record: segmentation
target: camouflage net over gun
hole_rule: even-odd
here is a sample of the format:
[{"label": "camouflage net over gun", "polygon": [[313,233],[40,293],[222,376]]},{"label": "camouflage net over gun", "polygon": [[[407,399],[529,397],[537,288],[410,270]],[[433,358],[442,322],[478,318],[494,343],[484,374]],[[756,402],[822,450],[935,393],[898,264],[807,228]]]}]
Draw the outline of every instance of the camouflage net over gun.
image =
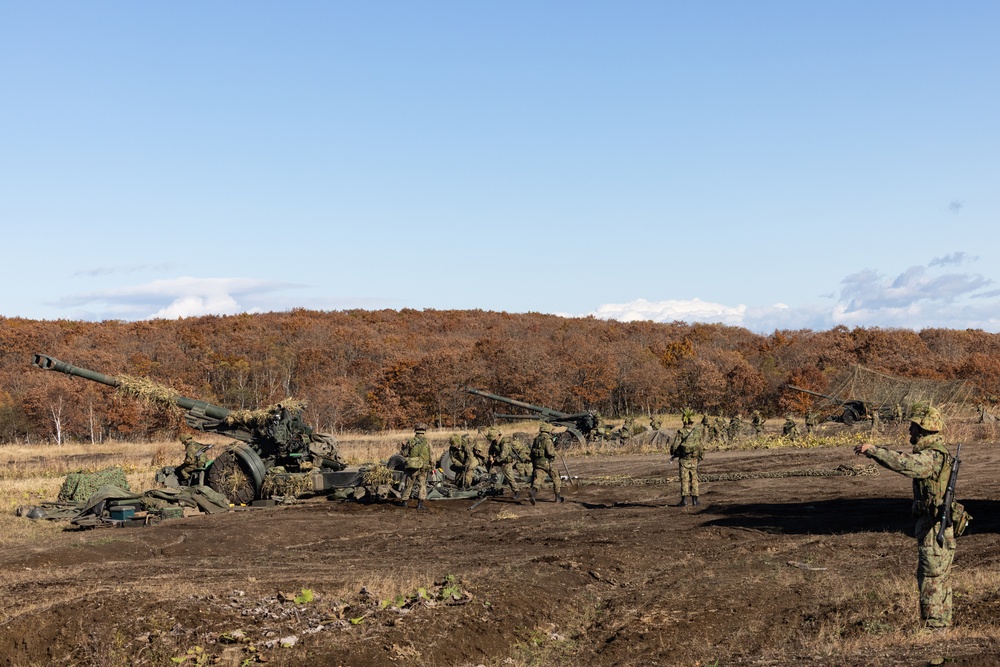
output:
[{"label": "camouflage net over gun", "polygon": [[[741,472],[707,474],[699,474],[699,480],[703,482],[736,481],[751,479],[786,478],[791,477],[861,476],[879,475],[879,470],[875,464],[864,466],[859,465],[853,466],[844,464],[833,469],[805,469],[785,471]],[[679,481],[678,476],[653,478],[635,478],[623,476],[614,476],[587,478],[580,478],[580,483],[584,485],[607,486],[639,486],[675,483]]]},{"label": "camouflage net over gun", "polygon": [[116,378],[119,382],[117,393],[130,398],[138,399],[144,402],[164,407],[177,408],[175,401],[181,394],[170,388],[145,378],[124,375]]},{"label": "camouflage net over gun", "polygon": [[385,485],[391,485],[393,482],[393,471],[384,465],[380,464],[376,464],[362,474],[362,481],[363,485],[371,487]]},{"label": "camouflage net over gun", "polygon": [[279,403],[255,410],[234,410],[226,417],[225,422],[227,426],[236,427],[242,426],[255,429],[264,427],[276,417],[280,415],[283,408],[290,412],[303,411],[307,405],[305,401],[291,398],[287,398]]}]

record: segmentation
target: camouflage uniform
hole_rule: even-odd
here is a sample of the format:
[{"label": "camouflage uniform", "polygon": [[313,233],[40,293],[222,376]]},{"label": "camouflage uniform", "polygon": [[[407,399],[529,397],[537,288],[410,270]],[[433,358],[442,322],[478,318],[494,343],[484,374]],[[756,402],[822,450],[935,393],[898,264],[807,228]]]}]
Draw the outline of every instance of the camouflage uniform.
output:
[{"label": "camouflage uniform", "polygon": [[939,433],[943,426],[943,421],[937,409],[924,406],[914,406],[910,435],[913,450],[911,454],[892,451],[884,447],[867,444],[857,446],[856,451],[870,457],[883,466],[913,479],[913,511],[916,521],[914,533],[918,544],[917,580],[919,592],[921,617],[928,628],[945,628],[952,624],[952,592],[949,577],[956,546],[953,528],[945,530],[943,547],[938,545],[936,538],[940,526],[941,508],[950,475],[952,457]]},{"label": "camouflage uniform", "polygon": [[809,410],[805,413],[805,430],[807,435],[811,434],[815,428],[817,424],[816,414],[813,411]]},{"label": "camouflage uniform", "polygon": [[650,428],[654,431],[659,431],[662,427],[663,422],[661,417],[654,415],[650,415]]},{"label": "camouflage uniform", "polygon": [[424,434],[427,427],[423,424],[416,424],[414,436],[405,443],[402,449],[402,453],[405,459],[405,466],[407,477],[400,504],[406,506],[415,486],[417,487],[418,509],[424,509],[424,501],[426,497],[426,483],[428,474],[432,466],[432,460],[429,442]]},{"label": "camouflage uniform", "polygon": [[513,465],[514,472],[523,476],[530,477],[533,469],[531,453],[531,448],[525,443],[515,438],[511,438],[511,445],[515,458]]},{"label": "camouflage uniform", "polygon": [[731,419],[728,426],[728,437],[729,441],[735,441],[740,435],[743,425],[743,421],[739,414],[735,414]]},{"label": "camouflage uniform", "polygon": [[782,435],[793,440],[797,438],[799,435],[797,424],[791,416],[787,416],[782,429]]},{"label": "camouflage uniform", "polygon": [[690,495],[692,505],[698,505],[699,488],[698,469],[699,461],[704,458],[704,451],[702,442],[703,434],[701,427],[692,425],[693,421],[686,419],[681,429],[676,432],[674,440],[670,448],[670,457],[679,459],[679,474],[681,486],[681,498],[679,506],[687,505],[687,499]]},{"label": "camouflage uniform", "polygon": [[512,447],[510,439],[501,435],[499,431],[491,428],[487,433],[487,438],[490,442],[489,457],[491,467],[499,467],[504,477],[504,481],[514,494],[515,499],[519,498],[519,486],[516,480],[513,465],[517,460],[517,456]]},{"label": "camouflage uniform", "polygon": [[552,481],[554,489],[556,502],[563,502],[560,477],[557,471],[553,469],[553,462],[557,456],[551,435],[552,431],[552,426],[544,422],[540,427],[540,432],[534,439],[531,449],[531,458],[533,466],[533,471],[530,491],[532,504],[534,504],[539,483],[546,474]]},{"label": "camouflage uniform", "polygon": [[762,415],[758,410],[753,413],[752,424],[755,436],[760,436],[764,430],[765,421]]},{"label": "camouflage uniform", "polygon": [[204,467],[207,462],[202,454],[202,450],[208,446],[194,440],[190,435],[185,434],[180,436],[180,441],[185,447],[185,457],[183,463],[174,469],[174,473],[179,481],[184,482],[192,474],[195,469]]},{"label": "camouflage uniform", "polygon": [[474,470],[481,463],[476,456],[471,438],[468,434],[459,435],[455,434],[449,439],[449,454],[451,461],[451,468],[455,473],[455,478],[460,488],[470,488],[473,482]]}]

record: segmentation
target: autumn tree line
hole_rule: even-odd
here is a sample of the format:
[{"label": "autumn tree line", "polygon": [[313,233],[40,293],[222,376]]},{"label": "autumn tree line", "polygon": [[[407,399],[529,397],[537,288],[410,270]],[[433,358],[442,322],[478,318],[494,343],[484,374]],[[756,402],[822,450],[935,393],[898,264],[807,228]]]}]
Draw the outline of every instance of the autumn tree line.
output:
[{"label": "autumn tree line", "polygon": [[896,376],[974,382],[985,397],[1000,395],[1000,336],[979,330],[847,328],[842,326],[826,331],[782,330],[763,336],[739,327],[710,324],[632,322],[479,311],[355,310],[331,312],[296,310],[290,312],[130,322],[40,321],[0,317],[0,442],[137,440],[176,435],[183,421],[179,413],[117,395],[111,387],[30,366],[32,353],[42,353],[104,374],[145,377],[182,393],[233,409],[265,407],[290,396],[308,401],[307,420],[319,430],[338,432],[404,428],[418,420],[445,427],[473,428],[493,422],[493,412],[511,411],[461,390],[468,386],[567,412],[594,410],[609,418],[676,411],[684,406],[723,416],[760,410],[768,417],[806,409],[810,397],[783,388],[788,383],[822,392],[853,363]]}]

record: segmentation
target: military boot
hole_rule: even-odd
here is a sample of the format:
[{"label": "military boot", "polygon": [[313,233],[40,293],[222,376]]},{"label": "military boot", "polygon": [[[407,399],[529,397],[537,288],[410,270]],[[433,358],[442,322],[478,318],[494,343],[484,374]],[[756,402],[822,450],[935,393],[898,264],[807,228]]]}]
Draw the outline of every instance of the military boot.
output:
[{"label": "military boot", "polygon": [[560,503],[564,502],[564,498],[561,494],[557,493],[555,497],[555,502]]},{"label": "military boot", "polygon": [[698,496],[692,496],[691,499],[691,503],[693,506],[697,506],[700,504],[699,501]]},{"label": "military boot", "polygon": [[513,500],[515,501],[519,501],[520,499],[520,492],[518,491],[513,494]]},{"label": "military boot", "polygon": [[530,489],[529,494],[529,500],[532,506],[536,504],[536,494],[535,489]]},{"label": "military boot", "polygon": [[401,507],[406,508],[408,507],[408,500],[401,500],[399,501],[398,501],[397,505]]},{"label": "military boot", "polygon": [[681,496],[680,502],[676,505],[674,506],[681,507],[686,506],[688,503],[687,496]]},{"label": "military boot", "polygon": [[416,508],[418,510],[424,510],[428,509],[424,506],[424,500],[418,498],[418,502]]}]

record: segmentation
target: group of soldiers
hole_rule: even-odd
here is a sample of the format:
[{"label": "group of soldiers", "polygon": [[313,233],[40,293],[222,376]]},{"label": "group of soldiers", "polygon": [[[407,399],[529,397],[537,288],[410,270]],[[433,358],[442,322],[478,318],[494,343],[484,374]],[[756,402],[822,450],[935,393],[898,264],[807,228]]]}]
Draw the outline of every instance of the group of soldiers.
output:
[{"label": "group of soldiers", "polygon": [[[529,502],[536,504],[538,490],[546,477],[551,480],[555,495],[554,502],[565,502],[561,490],[561,479],[555,465],[556,454],[552,425],[542,421],[537,435],[530,446],[512,437],[503,435],[495,427],[485,430],[486,448],[478,447],[469,434],[453,435],[449,440],[448,461],[459,488],[472,488],[477,470],[499,472],[503,487],[511,488],[514,500],[520,500],[521,489],[517,476],[530,477]],[[401,449],[406,475],[405,487],[398,503],[407,508],[414,491],[417,496],[417,509],[425,509],[428,475],[434,466],[429,442],[426,436],[427,426],[421,422],[414,427],[414,435],[403,444]]]}]

